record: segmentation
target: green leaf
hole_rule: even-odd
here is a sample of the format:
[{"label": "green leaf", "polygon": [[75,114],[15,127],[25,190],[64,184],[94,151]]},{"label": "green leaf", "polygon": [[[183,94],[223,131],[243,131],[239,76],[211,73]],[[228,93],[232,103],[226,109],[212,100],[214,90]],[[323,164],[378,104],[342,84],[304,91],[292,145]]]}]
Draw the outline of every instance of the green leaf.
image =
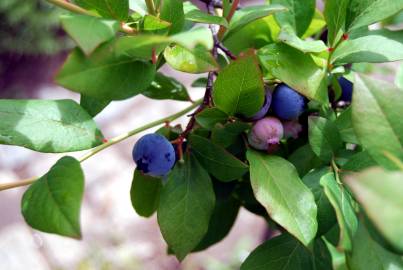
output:
[{"label": "green leaf", "polygon": [[119,100],[128,98],[138,94],[147,89],[153,80],[155,75],[155,66],[150,62],[141,61],[136,57],[129,56],[124,50],[114,50],[114,42],[101,46],[87,58],[80,50],[76,49],[71,53],[56,77],[57,83],[70,90],[92,97],[102,100]]},{"label": "green leaf", "polygon": [[403,269],[403,261],[401,257],[386,250],[375,241],[371,237],[364,225],[360,223],[356,234],[353,240],[353,248],[352,253],[347,255],[347,261],[350,269],[359,270],[374,270],[383,269],[388,270],[399,269]]},{"label": "green leaf", "polygon": [[74,238],[81,238],[80,219],[80,211],[84,188],[84,176],[80,164],[76,159],[66,156],[57,161],[55,165],[43,176],[34,182],[23,195],[21,205],[22,213],[26,222],[33,228],[44,232],[53,233]]},{"label": "green leaf", "polygon": [[333,173],[329,173],[321,178],[320,183],[323,186],[325,193],[333,207],[336,213],[337,220],[340,228],[340,236],[339,245],[345,250],[351,251],[352,247],[352,240],[355,233],[358,225],[358,221],[353,208],[352,203],[352,199],[348,192],[344,188],[343,186],[337,183]]},{"label": "green leaf", "polygon": [[395,81],[396,86],[397,86],[401,89],[403,89],[403,63],[401,63],[396,74]]},{"label": "green leaf", "polygon": [[230,23],[230,25],[224,39],[227,39],[245,26],[261,18],[266,17],[270,15],[278,12],[282,12],[286,10],[282,5],[273,4],[271,5],[265,5],[251,6],[243,8],[237,11],[234,15]]},{"label": "green leaf", "polygon": [[181,260],[198,245],[208,230],[209,222],[214,209],[215,201],[215,197],[210,177],[194,157],[191,155],[186,157],[184,164],[178,163],[169,175],[167,184],[162,188],[159,206],[157,212],[161,233],[171,249],[175,252],[177,258]]},{"label": "green leaf", "polygon": [[113,0],[74,0],[77,4],[87,9],[97,11],[102,17],[115,19],[117,20],[124,21],[128,18],[129,8],[129,0],[121,0],[117,1]]},{"label": "green leaf", "polygon": [[106,107],[110,104],[111,101],[105,100],[99,100],[85,95],[81,95],[80,100],[80,106],[86,110],[90,116],[94,117],[98,114]]},{"label": "green leaf", "polygon": [[350,106],[342,112],[337,118],[335,122],[336,125],[340,135],[342,141],[350,143],[359,144],[358,140],[354,132],[354,131],[352,123],[352,107]]},{"label": "green leaf", "polygon": [[308,38],[317,34],[326,26],[326,22],[323,15],[320,10],[316,9],[315,12],[315,13],[310,25],[302,37],[302,39],[304,39]]},{"label": "green leaf", "polygon": [[316,222],[317,209],[312,192],[302,183],[295,168],[292,164],[280,157],[267,155],[251,150],[247,150],[247,158],[250,164],[250,175],[252,187],[256,198],[266,209],[272,219],[301,241],[305,245],[309,245],[316,235],[317,229],[317,220]]},{"label": "green leaf", "polygon": [[349,159],[342,167],[343,171],[357,171],[355,172],[361,171],[369,167],[376,166],[377,164],[368,153],[367,151],[363,151],[357,153],[351,157]]},{"label": "green leaf", "polygon": [[379,63],[395,61],[403,59],[403,31],[393,31],[382,29],[383,30],[369,31],[364,34],[350,39],[341,43],[335,51],[332,57],[332,63],[339,65],[350,63],[360,63],[364,62],[373,63]]},{"label": "green leaf", "polygon": [[403,250],[403,230],[401,225],[403,221],[403,198],[401,195],[403,191],[403,187],[401,184],[403,177],[403,172],[387,172],[379,168],[371,168],[363,172],[346,177],[344,180],[360,203],[371,220],[383,236],[394,246],[399,250]]},{"label": "green leaf", "polygon": [[384,156],[384,151],[397,155],[403,150],[403,123],[400,116],[403,115],[403,108],[401,105],[403,101],[403,91],[386,82],[376,80],[360,74],[356,78],[354,86],[352,108],[352,116],[354,131],[358,139],[362,145],[371,155],[376,161],[385,164],[390,162]]},{"label": "green leaf", "polygon": [[268,71],[268,72],[308,98],[324,103],[328,102],[327,85],[326,70],[318,67],[315,63],[311,56],[289,46],[284,44],[272,44],[261,48],[258,52],[259,58],[262,64]]},{"label": "green leaf", "polygon": [[289,156],[289,160],[296,168],[300,177],[305,176],[312,168],[316,168],[320,166],[323,163],[312,150],[311,146],[308,144],[302,146],[297,149]]},{"label": "green leaf", "polygon": [[213,24],[221,25],[228,28],[228,24],[227,20],[223,17],[216,16],[210,15],[198,9],[195,9],[190,11],[185,14],[185,19],[189,21],[200,23]]},{"label": "green leaf", "polygon": [[302,36],[308,28],[313,18],[315,11],[315,0],[272,0],[271,2],[274,4],[280,4],[287,8],[287,11],[285,12],[275,14],[275,17],[279,25],[288,25],[292,27],[296,32],[298,36]]},{"label": "green leaf", "polygon": [[330,171],[329,167],[325,167],[320,169],[316,169],[310,172],[301,179],[307,187],[311,190],[314,195],[316,204],[318,208],[317,218],[318,222],[318,236],[322,235],[328,232],[337,222],[335,212],[326,195],[323,188],[320,184],[320,180],[323,176],[327,175]]},{"label": "green leaf", "polygon": [[200,87],[201,88],[205,88],[207,84],[207,78],[203,77],[199,78],[192,82],[191,87],[195,87],[196,88]]},{"label": "green leaf", "polygon": [[391,16],[397,13],[403,9],[403,0],[351,0],[347,9],[346,22],[346,27],[349,31],[378,22]]},{"label": "green leaf", "polygon": [[337,152],[343,145],[336,125],[331,121],[327,119],[322,117],[311,116],[308,118],[309,128],[309,142],[314,153],[321,159],[325,161],[330,161],[334,157]]},{"label": "green leaf", "polygon": [[331,258],[330,254],[326,246],[322,240],[316,240],[313,254],[298,241],[289,234],[284,233],[284,234],[271,239],[256,248],[247,258],[241,266],[240,270],[298,270],[314,270],[318,269],[325,270],[332,270]]},{"label": "green leaf", "polygon": [[211,134],[211,138],[212,142],[213,142],[220,145],[224,147],[228,147],[238,142],[240,138],[242,133],[250,128],[250,125],[247,123],[239,121],[235,121],[237,122],[231,122],[224,125],[216,125],[213,129]]},{"label": "green leaf", "polygon": [[4,144],[22,146],[40,152],[47,152],[51,153],[68,152],[83,150],[94,147],[102,143],[103,136],[93,120],[85,110],[72,100],[12,100],[2,99],[0,102],[0,143]]},{"label": "green leaf", "polygon": [[203,73],[211,71],[215,71],[219,68],[218,64],[214,58],[209,51],[203,48],[199,47],[191,51],[188,50],[183,47],[178,45],[171,47],[167,47],[164,52],[164,56],[167,63],[174,69],[185,72],[190,73]]},{"label": "green leaf", "polygon": [[141,216],[146,217],[150,217],[157,209],[159,203],[161,188],[162,190],[162,183],[161,179],[152,177],[141,173],[139,170],[135,170],[133,176],[132,187],[131,185],[130,195],[132,204],[136,212]]},{"label": "green leaf", "polygon": [[220,146],[213,143],[209,140],[197,135],[190,135],[189,141],[191,148],[192,153],[196,156],[199,161],[208,172],[218,179],[222,181],[230,181],[238,179],[242,177],[248,170],[248,166],[244,163],[233,156]]},{"label": "green leaf", "polygon": [[347,8],[349,4],[350,0],[326,0],[325,5],[324,14],[326,21],[328,29],[328,40],[331,47],[334,47],[336,43],[341,37],[341,35],[345,27]]},{"label": "green leaf", "polygon": [[240,201],[236,199],[231,195],[226,198],[217,198],[215,208],[211,217],[208,230],[206,234],[201,241],[193,251],[194,252],[203,250],[219,242],[225,238],[228,234],[233,226],[237,218],[240,207]]},{"label": "green leaf", "polygon": [[217,78],[214,83],[213,99],[216,107],[230,115],[239,114],[249,117],[259,111],[264,101],[264,88],[262,76],[256,57],[253,55],[247,55],[231,63],[220,71]]},{"label": "green leaf", "polygon": [[86,55],[90,55],[100,44],[113,38],[118,30],[119,28],[119,22],[112,20],[107,20],[89,16],[69,14],[67,15],[63,15],[60,17],[62,26],[63,28],[72,38],[83,51]]},{"label": "green leaf", "polygon": [[142,92],[143,95],[148,97],[152,99],[167,99],[183,101],[189,101],[190,99],[189,95],[185,87],[178,81],[174,78],[166,76],[161,73],[157,73],[153,81],[150,86],[146,90]]},{"label": "green leaf", "polygon": [[141,22],[140,28],[142,32],[158,34],[164,35],[168,33],[171,26],[171,23],[165,21],[155,16],[149,15],[145,15]]},{"label": "green leaf", "polygon": [[304,40],[298,37],[292,28],[288,25],[287,25],[282,28],[280,33],[278,37],[278,40],[288,45],[305,53],[318,53],[327,50],[327,46],[320,40]]},{"label": "green leaf", "polygon": [[217,123],[221,123],[225,122],[228,118],[228,115],[224,112],[215,107],[211,107],[213,108],[207,108],[205,109],[201,112],[196,115],[196,119],[197,123],[203,127],[208,129],[212,129]]},{"label": "green leaf", "polygon": [[175,34],[181,31],[184,25],[185,20],[185,16],[183,6],[183,1],[181,0],[163,0],[160,9],[160,17],[162,20],[170,22],[172,24],[171,28],[169,32],[171,34]]}]

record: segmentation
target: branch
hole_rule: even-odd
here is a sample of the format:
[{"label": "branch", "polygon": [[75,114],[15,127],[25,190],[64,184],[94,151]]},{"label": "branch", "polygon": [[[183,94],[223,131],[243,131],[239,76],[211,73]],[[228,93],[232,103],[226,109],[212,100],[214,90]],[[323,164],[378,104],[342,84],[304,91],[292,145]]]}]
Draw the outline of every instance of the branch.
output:
[{"label": "branch", "polygon": [[[202,104],[202,100],[196,100],[193,104],[182,110],[176,113],[171,115],[152,122],[123,134],[122,134],[111,139],[107,142],[96,147],[90,150],[80,158],[79,157],[79,162],[83,162],[91,157],[107,148],[124,140],[134,135],[154,127],[173,121],[178,118],[188,113],[197,107]],[[0,191],[24,186],[29,185],[36,181],[39,177],[33,177],[31,178],[15,182],[0,184]]]},{"label": "branch", "polygon": [[[90,16],[96,17],[100,17],[99,16],[87,10],[82,8],[79,6],[69,2],[62,0],[46,0],[50,3],[54,5],[74,13]],[[126,33],[130,35],[136,33],[137,31],[136,29],[132,28],[122,21],[120,24],[120,31]]]},{"label": "branch", "polygon": [[[229,24],[234,14],[238,7],[240,0],[234,0],[232,4],[231,8],[226,18],[226,19]],[[226,29],[224,26],[220,26],[220,28],[218,34],[218,38],[221,40],[225,33]]]}]

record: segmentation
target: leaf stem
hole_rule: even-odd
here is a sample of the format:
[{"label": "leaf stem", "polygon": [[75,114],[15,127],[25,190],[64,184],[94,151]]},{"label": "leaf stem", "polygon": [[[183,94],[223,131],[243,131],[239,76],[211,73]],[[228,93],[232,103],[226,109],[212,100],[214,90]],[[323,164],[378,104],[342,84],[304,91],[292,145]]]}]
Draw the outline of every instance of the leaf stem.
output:
[{"label": "leaf stem", "polygon": [[[72,3],[62,0],[46,0],[50,3],[54,5],[74,13],[91,16],[96,17],[100,17],[100,16],[81,7]],[[120,31],[129,34],[133,34],[137,32],[137,30],[133,28],[132,28],[125,23],[124,22],[120,22]]]},{"label": "leaf stem", "polygon": [[[229,24],[235,12],[236,11],[239,4],[240,0],[234,0],[232,4],[231,8],[226,18],[226,19]],[[218,38],[221,40],[224,35],[226,30],[227,30],[224,26],[220,26],[220,28],[218,34]]]},{"label": "leaf stem", "polygon": [[331,164],[336,180],[339,185],[342,185],[342,182],[341,182],[339,174],[340,170],[337,165],[334,159],[331,160]]},{"label": "leaf stem", "polygon": [[[202,104],[202,99],[196,101],[186,108],[176,113],[171,115],[149,123],[143,126],[134,129],[130,131],[117,136],[111,139],[107,142],[96,147],[90,150],[80,158],[79,157],[79,162],[83,162],[91,157],[107,148],[124,140],[134,135],[154,127],[173,121],[178,118],[188,113]],[[0,191],[24,186],[29,185],[36,181],[39,177],[32,177],[27,179],[8,183],[0,184]]]},{"label": "leaf stem", "polygon": [[156,11],[154,1],[152,0],[145,0],[148,12],[150,13],[148,14],[155,15],[156,15]]}]

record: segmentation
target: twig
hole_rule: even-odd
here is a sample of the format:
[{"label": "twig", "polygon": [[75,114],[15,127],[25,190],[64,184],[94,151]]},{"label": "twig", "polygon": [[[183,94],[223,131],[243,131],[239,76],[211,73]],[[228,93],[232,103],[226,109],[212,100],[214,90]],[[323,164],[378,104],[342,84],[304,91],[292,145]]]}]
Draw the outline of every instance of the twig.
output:
[{"label": "twig", "polygon": [[[238,7],[240,0],[234,0],[232,4],[231,8],[227,16],[226,17],[227,22],[230,23],[231,20],[234,14]],[[224,26],[220,26],[220,28],[218,34],[218,39],[220,39],[221,40],[225,33],[226,29]]]},{"label": "twig", "polygon": [[220,42],[219,41],[218,45],[217,45],[220,50],[224,52],[227,56],[233,60],[236,60],[237,58],[233,53]]}]

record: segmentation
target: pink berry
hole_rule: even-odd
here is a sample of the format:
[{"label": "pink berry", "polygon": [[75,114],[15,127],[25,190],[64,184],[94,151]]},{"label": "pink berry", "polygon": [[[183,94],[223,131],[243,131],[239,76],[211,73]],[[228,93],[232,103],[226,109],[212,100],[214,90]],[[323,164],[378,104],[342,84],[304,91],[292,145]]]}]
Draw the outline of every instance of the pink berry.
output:
[{"label": "pink berry", "polygon": [[263,150],[268,151],[270,146],[279,144],[280,141],[283,137],[284,132],[282,123],[277,118],[273,117],[267,117],[255,122],[252,128],[248,135],[248,140],[250,145],[255,148],[259,150]]},{"label": "pink berry", "polygon": [[302,130],[302,125],[297,121],[285,121],[287,122],[283,122],[284,134],[284,136],[286,139],[291,138],[297,139],[299,134]]}]

